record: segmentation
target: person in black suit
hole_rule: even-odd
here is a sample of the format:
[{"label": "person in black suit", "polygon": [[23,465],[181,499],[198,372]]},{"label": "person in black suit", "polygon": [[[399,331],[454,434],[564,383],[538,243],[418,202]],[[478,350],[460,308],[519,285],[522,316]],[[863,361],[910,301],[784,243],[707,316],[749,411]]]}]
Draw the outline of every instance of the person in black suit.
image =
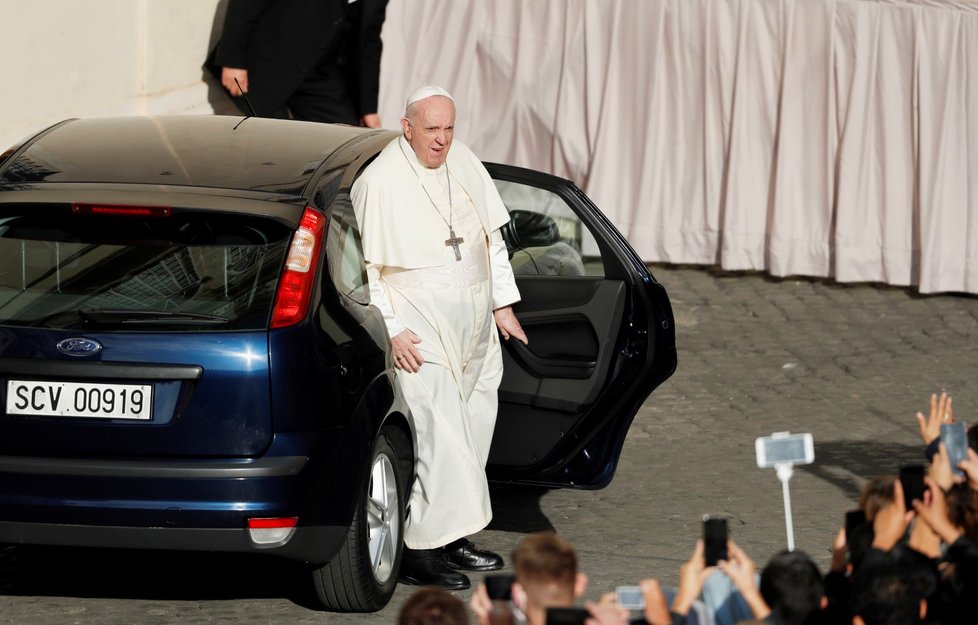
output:
[{"label": "person in black suit", "polygon": [[380,35],[385,16],[387,0],[229,0],[222,37],[214,53],[213,64],[220,68],[220,80],[242,110],[248,110],[240,96],[246,93],[256,115],[261,116],[381,127],[377,111],[380,62],[382,44]]}]

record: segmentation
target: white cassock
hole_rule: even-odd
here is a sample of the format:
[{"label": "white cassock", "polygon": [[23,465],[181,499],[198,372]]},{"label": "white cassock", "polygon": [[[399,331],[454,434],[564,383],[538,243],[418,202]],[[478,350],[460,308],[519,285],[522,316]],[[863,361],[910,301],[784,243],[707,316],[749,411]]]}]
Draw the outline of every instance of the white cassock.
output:
[{"label": "white cassock", "polygon": [[[397,379],[410,408],[416,436],[417,477],[409,499],[410,514],[405,529],[405,546],[414,549],[436,548],[485,528],[492,515],[485,470],[497,412],[497,391],[503,373],[500,346],[492,311],[520,300],[500,228],[510,218],[486,169],[470,150],[460,142],[453,142],[446,164],[434,170],[424,167],[403,135],[386,147],[355,182],[350,192],[361,232],[372,303],[382,310],[390,337],[408,329],[422,340],[415,346],[425,360],[417,374],[398,370]],[[452,229],[461,240],[458,261],[454,247],[446,243]]]}]

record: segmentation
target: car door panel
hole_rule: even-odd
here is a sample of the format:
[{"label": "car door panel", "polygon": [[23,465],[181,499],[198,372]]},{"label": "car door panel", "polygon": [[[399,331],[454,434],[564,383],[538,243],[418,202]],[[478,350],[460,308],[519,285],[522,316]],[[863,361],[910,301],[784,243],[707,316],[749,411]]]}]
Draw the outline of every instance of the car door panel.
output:
[{"label": "car door panel", "polygon": [[500,400],[509,403],[525,403],[542,408],[549,408],[573,412],[592,402],[601,388],[601,380],[607,373],[624,306],[625,285],[622,281],[538,277],[517,279],[517,283],[525,297],[515,309],[530,342],[526,346],[512,339],[506,343],[504,353],[504,376],[500,388]]},{"label": "car door panel", "polygon": [[499,410],[487,468],[491,481],[600,489],[612,479],[627,431],[636,412],[652,390],[673,373],[676,363],[672,314],[667,295],[617,230],[571,181],[515,167],[487,164],[511,216],[510,233],[503,229],[521,299],[513,308],[530,341],[526,347],[512,339],[503,342],[503,377],[499,391]]},{"label": "car door panel", "polygon": [[505,343],[503,351],[504,374],[499,393],[500,407],[497,419],[497,436],[491,453],[494,464],[513,467],[528,466],[549,454],[561,439],[563,432],[570,428],[601,391],[609,370],[624,308],[625,286],[623,281],[579,278],[568,282],[566,278],[534,277],[517,279],[525,299],[515,308],[530,343],[525,345],[513,339]]}]

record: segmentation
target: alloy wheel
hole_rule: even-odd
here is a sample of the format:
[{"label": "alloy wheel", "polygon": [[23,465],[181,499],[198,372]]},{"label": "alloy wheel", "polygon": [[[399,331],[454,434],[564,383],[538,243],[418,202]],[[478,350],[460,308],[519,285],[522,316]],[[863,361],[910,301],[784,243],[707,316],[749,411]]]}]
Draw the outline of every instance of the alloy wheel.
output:
[{"label": "alloy wheel", "polygon": [[398,492],[394,466],[387,454],[380,454],[374,460],[366,500],[366,518],[368,534],[368,549],[372,574],[378,583],[385,583],[392,574],[400,539],[401,523],[399,512]]}]

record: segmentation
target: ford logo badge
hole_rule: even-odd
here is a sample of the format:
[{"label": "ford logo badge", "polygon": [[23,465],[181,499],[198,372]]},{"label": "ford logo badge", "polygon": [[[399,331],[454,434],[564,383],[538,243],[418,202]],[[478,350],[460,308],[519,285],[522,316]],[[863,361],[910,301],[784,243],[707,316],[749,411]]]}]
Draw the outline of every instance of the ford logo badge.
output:
[{"label": "ford logo badge", "polygon": [[99,353],[102,349],[102,345],[97,341],[91,339],[78,337],[73,337],[61,341],[57,343],[57,349],[64,354],[71,356],[87,356]]}]

